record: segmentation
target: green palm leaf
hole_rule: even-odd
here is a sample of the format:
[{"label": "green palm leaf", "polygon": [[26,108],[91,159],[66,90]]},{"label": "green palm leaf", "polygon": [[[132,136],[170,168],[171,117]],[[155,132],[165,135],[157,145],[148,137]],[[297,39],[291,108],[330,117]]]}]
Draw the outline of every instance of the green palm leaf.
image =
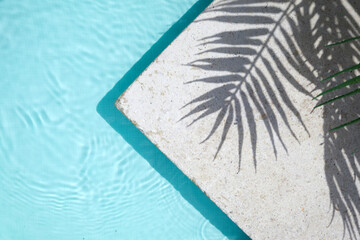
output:
[{"label": "green palm leaf", "polygon": [[360,92],[360,89],[357,89],[355,90],[340,96],[334,98],[324,102],[315,106],[314,109],[324,105],[330,103],[339,99],[344,98],[357,93]]},{"label": "green palm leaf", "polygon": [[357,118],[357,119],[347,122],[334,128],[330,129],[330,131],[333,131],[344,127],[355,123],[360,121],[360,118]]},{"label": "green palm leaf", "polygon": [[[342,83],[336,85],[336,86],[324,91],[318,95],[313,98],[314,99],[329,93],[346,87],[352,85],[359,83],[360,83],[360,76],[356,76]],[[314,107],[314,109],[327,104],[346,97],[356,94],[360,92],[360,88],[357,88],[357,89],[342,95],[336,97],[319,104]],[[330,79],[339,75],[343,73],[348,72],[355,70],[360,69],[360,64],[359,64],[352,66],[336,73],[320,81],[322,82]],[[352,38],[346,39],[342,41],[327,45],[324,47],[329,47],[338,45],[350,42],[356,40],[360,39],[360,35]],[[360,118],[357,118],[357,119],[350,121],[347,122],[334,128],[330,129],[330,131],[333,131],[355,123],[359,121],[360,121]]]},{"label": "green palm leaf", "polygon": [[315,99],[330,92],[340,89],[353,84],[360,83],[360,76],[357,76],[353,78],[346,81],[346,82],[339,84],[336,86],[325,91],[321,93],[315,97],[313,98]]},{"label": "green palm leaf", "polygon": [[360,39],[360,36],[358,36],[356,37],[347,39],[342,41],[327,45],[324,47],[329,47],[342,44],[345,43],[359,39]]},{"label": "green palm leaf", "polygon": [[360,64],[356,64],[358,65],[355,65],[351,67],[347,68],[332,75],[320,81],[325,81],[330,79],[343,73],[355,70],[360,68]]}]

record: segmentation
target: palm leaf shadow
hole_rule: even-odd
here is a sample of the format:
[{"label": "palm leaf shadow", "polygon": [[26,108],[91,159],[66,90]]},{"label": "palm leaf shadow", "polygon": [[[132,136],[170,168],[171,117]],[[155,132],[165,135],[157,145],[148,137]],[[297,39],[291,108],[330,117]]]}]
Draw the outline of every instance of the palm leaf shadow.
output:
[{"label": "palm leaf shadow", "polygon": [[[360,35],[360,27],[351,11],[359,13],[358,4],[351,1],[346,5],[342,0],[326,1],[311,1],[301,0],[297,1],[275,0],[270,1],[260,0],[253,1],[239,0],[236,1],[220,1],[206,12],[218,14],[198,21],[211,21],[219,23],[245,24],[248,28],[232,31],[225,31],[199,40],[206,48],[198,53],[199,59],[187,65],[209,71],[223,72],[220,76],[197,79],[186,82],[186,84],[202,83],[214,86],[211,90],[194,99],[183,107],[195,107],[181,119],[199,115],[190,125],[213,114],[217,114],[212,128],[202,142],[209,140],[216,131],[222,128],[222,135],[214,155],[214,160],[224,144],[230,128],[235,125],[238,137],[238,173],[241,167],[241,157],[245,131],[249,131],[255,170],[257,166],[256,154],[258,137],[254,111],[261,114],[275,156],[277,156],[277,147],[274,139],[278,139],[283,149],[287,150],[279,129],[279,121],[282,121],[293,138],[298,139],[285,112],[288,110],[310,136],[298,110],[292,102],[280,77],[285,78],[289,86],[312,98],[312,93],[303,87],[293,75],[289,67],[307,79],[314,89],[329,89],[343,78],[337,77],[323,85],[319,80],[355,64],[360,58],[360,41],[354,41],[350,44],[337,48],[323,48],[328,44],[340,40]],[[330,192],[333,214],[339,212],[344,222],[344,234],[348,233],[351,239],[358,239],[360,232],[359,222],[357,217],[360,213],[360,200],[357,182],[360,178],[360,149],[353,149],[351,143],[357,143],[360,147],[360,131],[358,125],[343,129],[336,133],[328,133],[329,129],[337,125],[352,112],[356,116],[360,116],[360,105],[355,103],[360,101],[359,96],[352,96],[324,108],[323,116],[325,173]],[[287,63],[281,62],[279,54],[286,55]],[[321,96],[320,102],[326,101],[326,97]],[[329,98],[335,97],[329,93]],[[291,32],[285,25],[290,26]],[[354,76],[354,72],[347,75]],[[201,57],[210,55],[213,57]]]},{"label": "palm leaf shadow", "polygon": [[[329,129],[333,128],[346,119],[351,119],[360,114],[360,108],[358,103],[360,100],[360,96],[354,96],[325,107],[323,114],[324,144],[325,174],[330,192],[330,197],[332,205],[333,217],[338,211],[343,219],[344,229],[344,237],[347,232],[352,239],[358,239],[360,234],[360,230],[358,217],[360,212],[360,197],[357,183],[360,178],[359,168],[360,164],[360,152],[352,146],[356,145],[360,147],[360,141],[359,137],[360,133],[359,125],[350,126],[337,132],[329,132]],[[327,45],[338,40],[337,36],[345,39],[360,34],[360,29],[358,23],[350,13],[351,10],[357,14],[359,11],[359,4],[355,2],[349,1],[350,5],[345,6],[344,1],[339,1],[321,2],[317,3],[313,6],[311,11],[310,4],[304,1],[295,9],[298,20],[307,22],[317,14],[319,18],[312,31],[307,25],[301,25],[294,31],[294,35],[302,46],[304,56],[312,66],[319,66],[318,79],[322,79],[342,70],[359,63],[360,56],[359,52],[360,46],[359,41],[354,43],[336,48],[323,48]],[[344,77],[338,76],[334,81],[330,81],[325,84],[316,81],[317,88],[322,89],[327,89],[336,85],[340,82],[344,81]],[[335,93],[329,96],[322,98],[318,101],[323,102],[336,96]],[[318,42],[318,45],[311,48],[306,44],[309,42]],[[356,75],[353,73],[348,73],[349,78]],[[351,87],[343,91],[351,91],[355,86]],[[329,19],[329,12],[335,16]],[[332,71],[329,73],[329,66],[332,66]],[[320,57],[313,53],[319,53]]]},{"label": "palm leaf shadow", "polygon": [[[257,62],[262,61],[265,65],[268,72],[273,76],[276,71],[271,63],[276,61],[276,54],[271,58],[263,56],[263,52],[268,50],[267,44],[272,38],[274,33],[279,27],[287,12],[279,7],[250,6],[238,1],[217,4],[210,12],[225,12],[225,15],[205,19],[200,21],[212,21],[248,24],[255,25],[251,28],[235,31],[227,31],[200,39],[204,44],[214,46],[213,48],[200,52],[199,55],[210,53],[220,53],[226,57],[206,58],[201,58],[187,65],[210,71],[221,71],[225,73],[221,76],[195,80],[187,82],[187,84],[198,82],[209,83],[215,83],[219,86],[188,103],[185,107],[203,101],[181,119],[203,112],[193,123],[218,111],[218,116],[209,134],[204,140],[208,140],[221,125],[222,120],[226,118],[226,122],[223,126],[223,133],[214,157],[218,154],[226,138],[229,129],[232,124],[238,125],[237,129],[239,140],[239,157],[238,172],[240,168],[243,136],[243,122],[240,109],[244,108],[247,123],[250,134],[255,170],[257,165],[256,156],[257,131],[254,112],[251,106],[253,104],[262,117],[273,148],[274,155],[278,156],[274,138],[278,138],[283,148],[287,151],[286,145],[282,139],[278,125],[279,120],[276,114],[278,112],[293,137],[297,138],[277,97],[273,92],[282,91],[281,100],[285,103],[285,107],[289,108],[307,133],[308,131],[299,113],[288,97],[281,82],[274,78],[275,90],[263,73],[257,66]],[[303,87],[294,80],[290,80],[296,88],[305,93],[309,94]],[[290,75],[283,66],[279,70],[285,74]],[[276,109],[269,108],[269,103],[276,105]],[[251,12],[252,16],[246,15]],[[289,3],[287,10],[291,7]],[[226,15],[231,12],[231,16]]]}]

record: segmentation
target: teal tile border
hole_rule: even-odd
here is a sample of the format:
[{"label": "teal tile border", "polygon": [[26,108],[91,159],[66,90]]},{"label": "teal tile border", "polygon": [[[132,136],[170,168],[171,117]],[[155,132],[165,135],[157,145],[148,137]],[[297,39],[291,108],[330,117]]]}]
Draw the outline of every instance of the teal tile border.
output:
[{"label": "teal tile border", "polygon": [[228,239],[251,239],[234,223],[193,183],[153,144],[116,108],[114,104],[116,100],[137,78],[162,52],[211,2],[213,0],[199,0],[151,47],[115,85],[101,100],[98,104],[96,109],[100,116],[116,131],[162,176],[173,185],[188,202],[195,207],[198,211],[224,234]]}]

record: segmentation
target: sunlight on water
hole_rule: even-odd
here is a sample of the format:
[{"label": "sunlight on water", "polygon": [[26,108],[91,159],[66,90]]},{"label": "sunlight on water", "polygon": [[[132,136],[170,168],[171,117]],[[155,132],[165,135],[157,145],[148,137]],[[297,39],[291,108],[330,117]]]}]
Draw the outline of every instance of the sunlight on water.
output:
[{"label": "sunlight on water", "polygon": [[[147,151],[147,158],[137,153],[103,118],[96,110],[98,103],[132,66],[196,1],[192,0],[135,0],[77,1],[29,0],[19,1],[1,0],[0,8],[0,170],[0,239],[174,239],[220,239],[225,238],[238,239],[242,232],[227,218],[178,170],[167,161],[157,162],[165,158],[152,145],[142,138],[137,140]],[[123,129],[132,128],[131,123],[125,123]]]}]

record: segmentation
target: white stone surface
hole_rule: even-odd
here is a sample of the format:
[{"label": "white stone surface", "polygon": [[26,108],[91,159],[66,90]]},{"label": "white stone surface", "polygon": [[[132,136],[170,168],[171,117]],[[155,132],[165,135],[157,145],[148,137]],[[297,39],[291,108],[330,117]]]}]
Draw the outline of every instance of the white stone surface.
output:
[{"label": "white stone surface", "polygon": [[[216,0],[155,60],[116,102],[116,106],[165,154],[196,184],[242,229],[253,239],[340,239],[359,238],[359,229],[356,222],[359,218],[359,180],[356,176],[359,170],[359,154],[356,150],[359,145],[357,126],[329,134],[328,129],[343,121],[332,107],[311,111],[316,103],[311,97],[324,87],[319,81],[321,77],[329,75],[327,71],[349,66],[354,60],[343,54],[336,58],[334,56],[345,51],[355,54],[351,45],[336,50],[322,50],[324,44],[347,36],[339,32],[346,28],[358,31],[359,17],[354,9],[358,3],[349,1],[340,1],[317,3],[309,1],[221,1]],[[355,139],[337,141],[351,132],[355,133]],[[204,141],[218,121],[219,125],[209,139]],[[349,119],[353,118],[350,109],[343,108]],[[209,114],[190,124],[204,112]],[[326,34],[332,27],[338,34]],[[215,159],[216,152],[223,138],[223,144]],[[188,115],[192,111],[201,111]],[[337,22],[340,31],[335,26]]]}]

